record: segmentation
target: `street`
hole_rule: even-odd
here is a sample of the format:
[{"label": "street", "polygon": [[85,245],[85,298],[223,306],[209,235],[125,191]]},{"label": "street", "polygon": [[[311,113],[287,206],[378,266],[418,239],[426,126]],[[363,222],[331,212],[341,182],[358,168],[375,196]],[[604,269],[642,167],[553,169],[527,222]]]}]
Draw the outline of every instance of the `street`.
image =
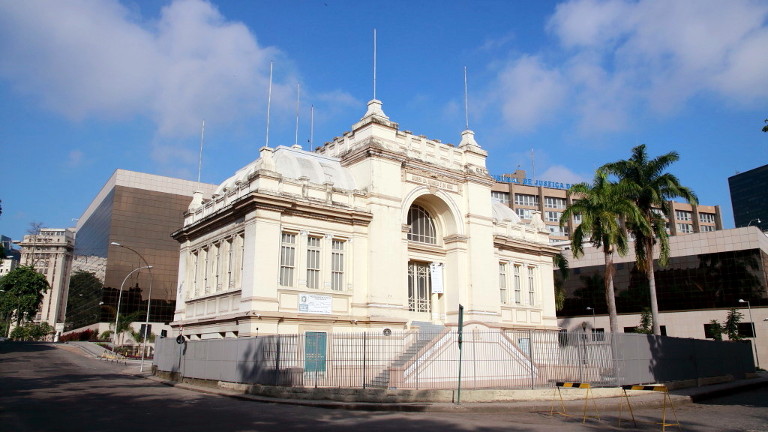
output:
[{"label": "street", "polygon": [[[405,429],[425,431],[563,431],[660,430],[659,425],[650,423],[660,418],[659,408],[636,408],[635,415],[650,422],[633,427],[630,420],[617,427],[616,412],[601,413],[602,420],[589,420],[584,424],[578,419],[533,412],[512,411],[499,413],[405,412],[371,412],[327,409],[251,401],[203,393],[167,386],[145,378],[128,374],[125,366],[85,357],[72,346],[62,345],[2,342],[0,346],[0,431],[135,431],[139,430],[192,432],[217,430],[238,431],[332,430],[341,431],[401,431]],[[758,389],[697,404],[686,404],[677,407],[677,416],[685,431],[768,431],[768,387]]]}]

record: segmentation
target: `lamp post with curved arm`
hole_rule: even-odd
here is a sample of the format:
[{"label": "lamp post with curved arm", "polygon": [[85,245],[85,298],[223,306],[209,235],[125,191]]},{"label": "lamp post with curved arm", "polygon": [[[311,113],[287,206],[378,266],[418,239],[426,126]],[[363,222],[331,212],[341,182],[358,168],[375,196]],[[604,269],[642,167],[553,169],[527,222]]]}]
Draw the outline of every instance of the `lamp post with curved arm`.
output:
[{"label": "lamp post with curved arm", "polygon": [[121,300],[124,284],[130,276],[134,273],[143,269],[151,269],[152,266],[143,266],[133,270],[126,275],[121,284],[118,298],[116,312],[114,333],[113,338],[113,347],[115,351],[117,347],[118,325],[119,312]]},{"label": "lamp post with curved arm", "polygon": [[[144,361],[145,355],[146,346],[146,342],[148,338],[148,325],[150,313],[151,300],[152,286],[152,275],[151,270],[149,272],[150,278],[148,296],[146,317],[145,322],[143,339],[142,346],[142,355],[140,367],[140,372],[143,372]],[[151,269],[151,267],[140,253],[134,249],[117,242],[111,242],[111,245],[121,247],[129,250],[135,253],[144,263],[147,267]]]}]

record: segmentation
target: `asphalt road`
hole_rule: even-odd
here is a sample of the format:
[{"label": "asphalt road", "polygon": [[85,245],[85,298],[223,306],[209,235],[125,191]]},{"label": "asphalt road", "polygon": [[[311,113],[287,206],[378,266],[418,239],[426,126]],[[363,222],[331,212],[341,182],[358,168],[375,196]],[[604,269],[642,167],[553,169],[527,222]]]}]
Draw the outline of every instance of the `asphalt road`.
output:
[{"label": "asphalt road", "polygon": [[[0,343],[0,431],[111,431],[182,431],[186,432],[251,431],[305,431],[324,430],[365,432],[414,430],[443,432],[464,431],[570,431],[659,430],[660,409],[656,408],[635,409],[636,416],[648,423],[639,423],[637,427],[626,421],[618,428],[616,412],[603,412],[601,421],[589,420],[583,425],[580,419],[515,411],[496,413],[458,413],[444,412],[402,413],[337,410],[258,402],[201,393],[168,386],[130,374],[136,370],[79,355],[75,348],[63,345]],[[677,406],[677,416],[685,431],[768,431],[768,388],[762,388],[701,403]]]}]

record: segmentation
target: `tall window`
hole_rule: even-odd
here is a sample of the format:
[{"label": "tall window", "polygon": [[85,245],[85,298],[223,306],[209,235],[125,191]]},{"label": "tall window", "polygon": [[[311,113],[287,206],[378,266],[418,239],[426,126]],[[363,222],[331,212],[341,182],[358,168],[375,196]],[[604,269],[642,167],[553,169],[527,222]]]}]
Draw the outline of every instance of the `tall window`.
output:
[{"label": "tall window", "polygon": [[707,213],[699,213],[699,218],[700,222],[709,223],[715,223],[715,214]]},{"label": "tall window", "polygon": [[332,242],[332,264],[331,273],[332,279],[332,289],[338,291],[342,291],[344,283],[344,248],[345,242],[343,241],[334,239]]},{"label": "tall window", "polygon": [[206,247],[202,252],[204,256],[203,282],[204,290],[203,294],[207,294],[210,292],[209,277],[209,263],[210,259],[209,255],[209,251]]},{"label": "tall window", "polygon": [[321,251],[320,247],[321,239],[318,237],[308,237],[307,242],[307,287],[316,289],[319,287],[320,273],[320,259]]},{"label": "tall window", "polygon": [[678,210],[675,211],[675,216],[677,220],[682,221],[691,221],[692,219],[692,213],[688,211]]},{"label": "tall window", "polygon": [[214,256],[214,260],[212,264],[213,269],[212,274],[215,275],[214,280],[214,292],[219,292],[222,288],[220,277],[220,265],[221,253],[220,249],[221,243],[217,243],[213,245]]},{"label": "tall window", "polygon": [[677,226],[678,231],[682,233],[693,233],[693,226],[690,224],[682,223],[678,223]]},{"label": "tall window", "polygon": [[281,286],[293,286],[295,262],[295,243],[296,235],[289,233],[282,233],[280,264],[280,273],[279,277]]},{"label": "tall window", "polygon": [[412,205],[408,213],[407,222],[411,228],[408,234],[408,240],[424,243],[432,244],[436,244],[436,230],[432,219],[427,211],[418,205]]},{"label": "tall window", "polygon": [[227,275],[227,289],[231,289],[234,288],[233,271],[234,259],[234,255],[233,240],[229,238],[226,243],[227,247],[228,254]]},{"label": "tall window", "polygon": [[531,306],[535,305],[535,277],[534,279],[535,267],[528,267],[528,279],[529,301],[529,305]]},{"label": "tall window", "polygon": [[546,211],[545,214],[545,220],[548,222],[559,222],[562,215],[562,212],[550,211]]},{"label": "tall window", "polygon": [[500,300],[502,304],[506,304],[508,302],[507,283],[507,263],[499,263],[499,282],[500,296]]},{"label": "tall window", "polygon": [[199,256],[199,251],[194,251],[192,257],[194,263],[193,270],[193,296],[196,297],[200,295],[199,274],[200,263]]},{"label": "tall window", "polygon": [[520,276],[521,266],[516,264],[514,267],[514,279],[515,301],[516,304],[521,304],[521,274]]},{"label": "tall window", "polygon": [[431,293],[431,282],[429,265],[425,263],[420,263],[410,262],[408,269],[409,310],[417,312],[431,312],[431,306],[430,295]]}]

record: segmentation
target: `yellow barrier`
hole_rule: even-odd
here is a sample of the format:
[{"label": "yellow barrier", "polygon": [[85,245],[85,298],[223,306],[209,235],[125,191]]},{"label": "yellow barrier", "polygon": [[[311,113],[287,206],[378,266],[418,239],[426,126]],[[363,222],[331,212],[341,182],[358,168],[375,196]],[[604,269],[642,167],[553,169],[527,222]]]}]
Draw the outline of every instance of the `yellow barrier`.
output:
[{"label": "yellow barrier", "polygon": [[[592,400],[592,405],[595,412],[595,416],[587,416],[587,408],[591,395],[591,383],[569,382],[555,382],[555,390],[553,393],[553,399],[550,411],[550,415],[557,414],[570,417],[571,415],[567,413],[560,388],[586,389],[584,401],[584,406],[582,416],[582,423],[585,423],[588,417],[600,420],[599,413],[593,397]],[[555,411],[555,404],[556,400],[554,392],[555,393],[556,392],[559,397],[561,411]]]},{"label": "yellow barrier", "polygon": [[[620,400],[619,405],[619,417],[618,422],[621,427],[622,413],[622,407],[625,400],[633,421],[636,428],[637,424],[629,399],[628,390],[652,391],[661,392],[663,393],[663,400],[661,426],[661,430],[665,431],[666,426],[677,426],[679,430],[683,430],[677,418],[675,409],[669,396],[668,388],[664,385],[622,385],[623,395],[623,399]],[[675,423],[666,423],[666,416],[667,402],[674,413]]]}]

